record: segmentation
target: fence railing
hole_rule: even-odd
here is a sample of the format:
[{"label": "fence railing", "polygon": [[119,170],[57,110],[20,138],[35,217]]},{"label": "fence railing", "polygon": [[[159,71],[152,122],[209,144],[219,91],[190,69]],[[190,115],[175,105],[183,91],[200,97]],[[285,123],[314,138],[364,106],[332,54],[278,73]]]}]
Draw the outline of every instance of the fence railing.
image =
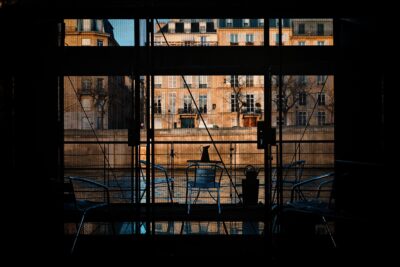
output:
[{"label": "fence railing", "polygon": [[[113,202],[130,202],[132,194],[132,174],[131,161],[132,151],[125,141],[115,142],[81,142],[67,141],[64,147],[64,155],[65,175],[83,176],[110,186],[111,198]],[[260,183],[258,201],[264,203],[265,198],[264,191],[265,180],[264,159],[264,151],[257,148],[256,141],[220,141],[216,144],[226,168],[222,178],[221,191],[221,204],[228,204],[239,203],[240,194],[242,194],[242,182],[245,177],[244,170],[247,165],[251,165],[260,170],[258,177]],[[169,177],[173,179],[172,187],[173,193],[173,201],[179,203],[185,203],[186,191],[186,179],[185,172],[189,160],[200,160],[203,146],[210,145],[210,141],[160,141],[155,143],[155,163],[164,167]],[[305,164],[302,176],[304,179],[327,172],[333,171],[334,157],[334,142],[330,140],[308,140],[304,141],[283,141],[283,165],[288,164],[297,160],[304,160]],[[157,183],[154,190],[156,203],[169,201],[168,188],[167,183]],[[145,202],[146,171],[144,165],[140,177],[141,191],[141,200]],[[208,194],[201,194],[196,203],[214,203],[213,197]],[[273,156],[272,163],[274,174],[277,164],[278,152],[274,146],[272,152]],[[140,156],[141,160],[146,160],[146,147],[144,142],[140,147]],[[218,156],[212,145],[209,150],[210,160],[218,160]],[[291,187],[286,185],[283,189],[285,201],[289,200]],[[286,180],[294,179],[294,172],[290,170],[284,174]],[[165,175],[155,169],[155,176],[156,180]],[[239,194],[235,193],[235,186]]]}]

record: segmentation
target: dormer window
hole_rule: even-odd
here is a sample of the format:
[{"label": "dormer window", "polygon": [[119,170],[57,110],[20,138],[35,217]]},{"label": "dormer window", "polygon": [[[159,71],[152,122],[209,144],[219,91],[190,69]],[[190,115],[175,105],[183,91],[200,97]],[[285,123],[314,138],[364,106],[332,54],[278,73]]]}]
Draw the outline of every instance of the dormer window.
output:
[{"label": "dormer window", "polygon": [[250,25],[250,20],[248,19],[243,19],[243,27],[249,27]]},{"label": "dormer window", "polygon": [[226,27],[233,27],[233,19],[226,19]]},{"label": "dormer window", "polygon": [[264,19],[258,19],[258,25],[259,27],[263,27],[264,25]]}]

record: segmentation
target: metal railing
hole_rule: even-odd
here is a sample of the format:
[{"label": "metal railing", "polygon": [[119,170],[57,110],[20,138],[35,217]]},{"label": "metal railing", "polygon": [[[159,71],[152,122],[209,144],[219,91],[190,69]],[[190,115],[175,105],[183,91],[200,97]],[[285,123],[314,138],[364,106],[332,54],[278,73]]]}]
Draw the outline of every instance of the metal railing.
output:
[{"label": "metal railing", "polygon": [[[103,153],[98,149],[99,143],[82,141],[78,142],[70,141],[65,143],[65,175],[69,175],[89,177],[95,181],[100,182],[110,187],[110,191],[112,202],[130,203],[132,191],[130,161],[131,154],[130,149],[125,141],[115,142],[103,142],[99,145],[104,147],[110,166],[106,165]],[[239,204],[239,196],[235,194],[233,186],[237,186],[240,195],[241,191],[242,179],[245,179],[244,170],[247,165],[251,164],[260,170],[258,177],[260,184],[258,197],[260,202],[264,203],[264,175],[263,150],[258,150],[256,141],[215,141],[232,180],[231,184],[226,173],[222,179],[221,204]],[[186,181],[185,170],[188,165],[188,160],[199,160],[201,156],[201,147],[210,143],[206,141],[160,141],[155,143],[155,163],[164,167],[173,182],[173,201],[181,204],[185,203],[186,187]],[[333,141],[327,140],[313,140],[311,141],[283,141],[283,163],[288,164],[296,160],[305,160],[305,164],[303,174],[303,178],[315,176],[326,172],[333,171],[334,153]],[[155,188],[155,199],[156,203],[169,201],[168,189],[167,184],[158,183]],[[198,198],[197,203],[214,203],[214,199],[209,194],[203,194]],[[142,193],[141,198],[145,202],[145,170],[140,177]],[[283,188],[284,201],[288,201],[290,197],[291,187],[288,185]],[[294,174],[291,170],[285,173],[287,180],[294,179]],[[276,166],[277,152],[274,146],[272,165]],[[210,149],[210,160],[216,160],[217,156],[214,150]],[[146,159],[145,145],[143,142],[141,155],[141,159]],[[155,179],[165,175],[155,170]]]}]

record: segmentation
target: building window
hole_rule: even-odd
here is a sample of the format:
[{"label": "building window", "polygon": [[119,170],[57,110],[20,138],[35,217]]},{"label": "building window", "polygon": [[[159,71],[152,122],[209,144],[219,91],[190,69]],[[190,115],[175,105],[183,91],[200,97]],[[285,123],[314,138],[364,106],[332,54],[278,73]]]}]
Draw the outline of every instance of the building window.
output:
[{"label": "building window", "polygon": [[233,45],[238,45],[238,34],[230,34],[230,44]]},{"label": "building window", "polygon": [[175,105],[176,107],[176,94],[174,93],[169,93],[169,107],[168,112],[171,114],[175,114],[176,112]]},{"label": "building window", "polygon": [[306,42],[304,41],[299,41],[298,44],[300,46],[305,46]]},{"label": "building window", "polygon": [[207,88],[208,86],[208,77],[206,76],[199,76],[199,88]]},{"label": "building window", "polygon": [[96,88],[98,93],[104,93],[104,79],[102,78],[97,78],[96,81]]},{"label": "building window", "polygon": [[317,115],[317,122],[319,126],[321,126],[325,125],[326,120],[326,116],[325,112],[318,112]]},{"label": "building window", "polygon": [[192,100],[190,95],[185,95],[184,98],[184,102],[183,113],[192,113]]},{"label": "building window", "polygon": [[263,27],[264,25],[264,19],[258,19],[258,25],[259,27]]},{"label": "building window", "polygon": [[249,27],[250,25],[250,20],[248,19],[243,19],[243,27]]},{"label": "building window", "polygon": [[162,101],[161,96],[155,96],[154,103],[154,114],[161,114],[162,112]]},{"label": "building window", "polygon": [[239,82],[238,75],[231,75],[230,82],[232,88],[239,87]]},{"label": "building window", "polygon": [[103,119],[101,116],[96,118],[97,121],[96,126],[97,124],[97,129],[103,129],[104,125],[103,127]]},{"label": "building window", "polygon": [[233,19],[226,19],[226,27],[233,27]]},{"label": "building window", "polygon": [[88,19],[83,19],[83,31],[91,31],[91,28],[92,20]]},{"label": "building window", "polygon": [[324,24],[317,24],[317,35],[324,35]]},{"label": "building window", "polygon": [[322,93],[319,93],[318,96],[317,101],[318,105],[323,106],[324,106],[326,102],[325,101],[325,95],[322,91]]},{"label": "building window", "polygon": [[181,118],[181,128],[194,128],[194,118]]},{"label": "building window", "polygon": [[82,41],[82,46],[90,46],[91,44],[91,39],[83,38],[85,39],[82,39],[81,43]]},{"label": "building window", "polygon": [[320,85],[321,85],[325,83],[326,77],[325,75],[318,75],[317,78],[317,84]]},{"label": "building window", "polygon": [[95,30],[100,32],[104,32],[104,27],[103,20],[96,20],[96,28]]},{"label": "building window", "polygon": [[246,87],[253,87],[254,85],[254,78],[252,77],[255,77],[251,75],[247,75],[246,78]]},{"label": "building window", "polygon": [[200,45],[203,46],[208,46],[207,39],[207,37],[205,36],[201,36],[200,39]]},{"label": "building window", "polygon": [[168,76],[168,87],[171,88],[176,88],[177,86],[177,80],[176,76]]},{"label": "building window", "polygon": [[103,40],[99,39],[97,41],[97,46],[103,46]]},{"label": "building window", "polygon": [[[184,76],[184,78],[188,87],[191,88],[192,88],[192,76]],[[186,89],[186,86],[184,82],[183,83],[183,84]]]},{"label": "building window", "polygon": [[304,92],[299,92],[298,95],[298,101],[299,105],[305,106],[307,103],[307,94]]},{"label": "building window", "polygon": [[82,89],[82,91],[86,93],[90,92],[91,88],[91,79],[82,79],[81,83]]},{"label": "building window", "polygon": [[207,95],[200,95],[199,98],[199,109],[200,113],[205,113],[206,115],[207,111]]},{"label": "building window", "polygon": [[246,111],[249,113],[254,113],[255,111],[254,95],[253,94],[250,94],[246,95]]},{"label": "building window", "polygon": [[254,34],[246,34],[246,44],[249,45],[253,45],[254,43]]},{"label": "building window", "polygon": [[296,125],[299,126],[305,126],[307,123],[306,112],[301,111],[297,111],[299,112],[296,112]]},{"label": "building window", "polygon": [[231,94],[231,112],[236,112],[238,111],[237,107],[238,107],[237,103],[238,104],[237,98],[235,94]]},{"label": "building window", "polygon": [[200,33],[206,33],[206,22],[201,22],[200,21],[199,26]]},{"label": "building window", "polygon": [[324,46],[325,44],[325,42],[323,41],[317,41],[317,45],[320,46]]},{"label": "building window", "polygon": [[302,23],[298,25],[298,34],[305,34],[305,24]]},{"label": "building window", "polygon": [[161,88],[162,86],[162,76],[154,76],[154,87],[157,88]]}]

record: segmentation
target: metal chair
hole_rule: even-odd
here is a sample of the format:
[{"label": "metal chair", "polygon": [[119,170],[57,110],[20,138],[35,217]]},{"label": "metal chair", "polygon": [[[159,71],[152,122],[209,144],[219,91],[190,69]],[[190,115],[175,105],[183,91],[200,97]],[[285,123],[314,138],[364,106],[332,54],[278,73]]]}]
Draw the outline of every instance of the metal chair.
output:
[{"label": "metal chair", "polygon": [[[110,206],[110,199],[109,188],[102,184],[80,177],[74,177],[70,176],[64,178],[68,181],[64,181],[64,210],[74,210],[80,212],[80,217],[79,222],[77,225],[77,231],[75,236],[73,242],[70,252],[73,253],[75,249],[78,238],[85,221],[85,217],[88,213],[88,212],[98,208]],[[74,185],[78,183],[85,184],[85,185],[94,189],[95,190],[89,190],[86,194],[96,194],[96,197],[90,196],[81,199],[76,196],[77,190],[76,185]],[[88,198],[94,198],[98,201],[92,201]],[[115,231],[113,224],[113,232]],[[102,199],[102,202],[97,200]],[[101,197],[98,197],[100,193]]]},{"label": "metal chair", "polygon": [[[305,164],[305,160],[299,160],[288,164],[283,165],[282,170],[282,175],[283,177],[282,182],[283,186],[290,187],[298,183],[302,180],[303,173]],[[277,185],[276,187],[277,179],[277,169],[275,169],[272,179],[272,184],[274,188],[274,189],[272,197],[272,201],[274,204],[276,199],[277,193]]]},{"label": "metal chair", "polygon": [[[283,227],[288,231],[294,232],[289,228],[295,228],[298,235],[307,233],[307,231],[303,229],[296,229],[300,225],[310,225],[306,227],[311,231],[316,228],[313,224],[322,224],[326,230],[334,247],[336,247],[336,243],[331,230],[329,226],[327,218],[335,218],[335,214],[333,204],[332,184],[334,180],[334,172],[330,172],[321,175],[312,177],[306,180],[297,183],[292,186],[291,191],[290,200],[283,206],[282,213],[287,216],[297,217],[296,221],[291,222],[286,219],[286,225]],[[306,222],[302,224],[300,223],[299,218],[303,218]],[[329,186],[331,186],[327,189],[323,189]]]},{"label": "metal chair", "polygon": [[[219,165],[215,163],[203,162],[197,162],[189,165],[186,169],[186,195],[187,213],[190,214],[190,207],[192,203],[192,195],[193,191],[197,191],[197,195],[193,203],[194,205],[198,199],[201,192],[206,190],[217,203],[218,207],[218,213],[221,214],[220,192],[221,184],[221,180],[223,172],[223,168]],[[217,192],[217,199],[213,198],[212,192]]]},{"label": "metal chair", "polygon": [[[153,163],[144,160],[140,160],[140,163],[146,166],[151,166],[158,171],[161,172],[163,177],[158,177],[154,178],[154,182],[156,185],[161,184],[167,184],[168,194],[169,199],[170,203],[173,203],[174,191],[174,178],[169,177],[166,168],[165,168],[161,165],[155,164],[151,164]],[[144,176],[143,168],[141,168],[141,171],[143,179],[145,179],[145,174]],[[141,196],[141,200],[142,199],[146,191],[147,190],[143,190],[143,192]]]}]

